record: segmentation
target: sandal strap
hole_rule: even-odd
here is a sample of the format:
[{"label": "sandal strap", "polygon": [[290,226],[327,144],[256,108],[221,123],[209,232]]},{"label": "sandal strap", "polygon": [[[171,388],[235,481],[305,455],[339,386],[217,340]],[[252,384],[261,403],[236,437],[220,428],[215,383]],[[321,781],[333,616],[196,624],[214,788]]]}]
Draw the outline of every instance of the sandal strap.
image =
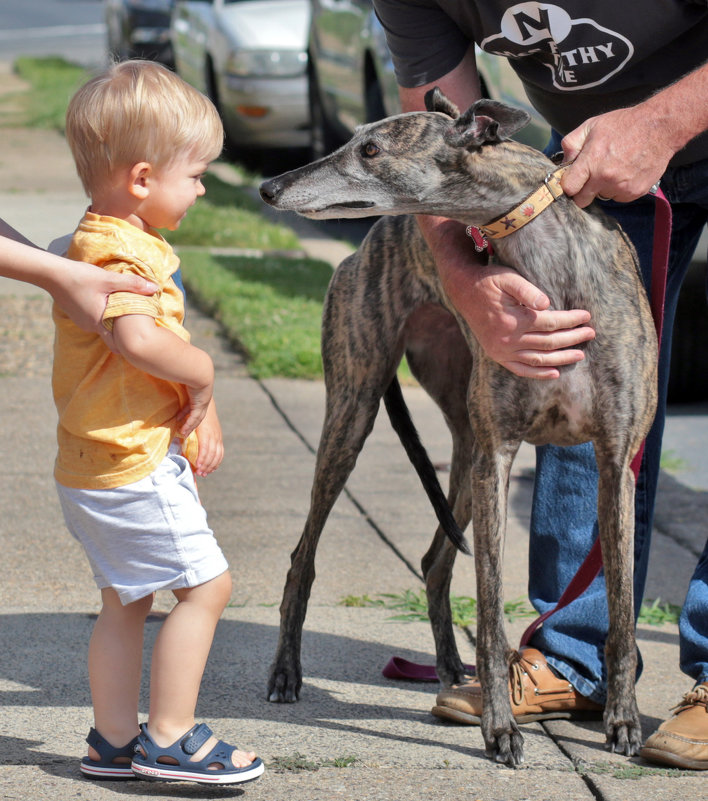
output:
[{"label": "sandal strap", "polygon": [[132,757],[137,739],[137,737],[133,739],[122,747],[115,747],[104,738],[100,734],[95,728],[91,727],[89,733],[86,738],[86,742],[99,754],[101,762],[108,763],[112,763],[116,758],[123,757]]},{"label": "sandal strap", "polygon": [[190,756],[195,754],[207,741],[214,734],[208,725],[202,723],[196,725],[186,733],[179,743],[182,750]]}]

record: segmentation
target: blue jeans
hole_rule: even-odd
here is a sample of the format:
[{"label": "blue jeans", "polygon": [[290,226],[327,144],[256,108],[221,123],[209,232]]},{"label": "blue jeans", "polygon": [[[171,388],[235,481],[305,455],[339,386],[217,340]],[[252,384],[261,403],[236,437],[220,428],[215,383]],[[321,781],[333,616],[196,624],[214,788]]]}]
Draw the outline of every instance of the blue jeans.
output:
[{"label": "blue jeans", "polygon": [[[537,448],[537,465],[530,533],[529,598],[540,614],[553,607],[587,554],[597,535],[597,469],[592,443],[568,448],[545,446]],[[635,560],[634,587],[635,611],[638,615],[645,587],[666,407],[666,396],[671,347],[671,334],[679,291],[702,230],[708,219],[708,160],[684,167],[669,168],[660,185],[672,206],[673,219],[666,292],[663,335],[659,360],[659,400],[655,420],[646,442],[635,498]],[[582,596],[549,618],[534,634],[531,644],[545,653],[549,663],[582,694],[602,704],[605,700],[607,675],[604,659],[604,643],[609,624],[604,577],[602,572]],[[698,681],[708,679],[708,543],[691,581],[681,620],[681,669]],[[628,204],[603,203],[605,210],[618,220],[637,248],[645,284],[650,285],[655,202],[650,195]],[[557,141],[551,152],[559,150]]]}]

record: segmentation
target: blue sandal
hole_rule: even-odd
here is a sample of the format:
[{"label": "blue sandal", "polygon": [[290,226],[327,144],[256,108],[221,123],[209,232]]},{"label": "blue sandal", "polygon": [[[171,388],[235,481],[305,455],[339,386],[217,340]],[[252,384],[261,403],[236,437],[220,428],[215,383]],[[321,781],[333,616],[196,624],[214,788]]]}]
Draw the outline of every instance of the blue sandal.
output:
[{"label": "blue sandal", "polygon": [[[256,758],[250,765],[238,769],[232,765],[231,757],[236,748],[220,741],[214,747],[203,759],[196,761],[190,759],[214,733],[206,724],[197,724],[171,746],[159,747],[150,736],[146,724],[141,724],[131,767],[134,774],[141,779],[171,781],[190,781],[209,784],[227,784],[247,782],[258,778],[264,771],[264,765],[260,758]],[[170,764],[158,760],[165,757],[173,759],[178,764]]]},{"label": "blue sandal", "polygon": [[[81,759],[80,771],[88,778],[100,780],[112,780],[135,779],[130,760],[134,757],[135,747],[138,741],[137,736],[124,746],[117,748],[109,743],[92,727],[85,741],[99,754],[100,760],[94,760],[87,756]],[[127,762],[115,762],[119,758],[129,758]]]}]

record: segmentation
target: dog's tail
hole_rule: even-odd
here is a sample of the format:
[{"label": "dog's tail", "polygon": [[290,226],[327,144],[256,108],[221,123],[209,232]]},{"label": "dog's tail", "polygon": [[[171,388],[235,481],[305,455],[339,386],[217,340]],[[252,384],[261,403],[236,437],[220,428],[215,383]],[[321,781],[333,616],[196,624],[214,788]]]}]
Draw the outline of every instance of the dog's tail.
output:
[{"label": "dog's tail", "polygon": [[415,427],[404,399],[398,379],[394,377],[384,395],[384,401],[391,423],[419,477],[431,503],[441,527],[451,542],[463,553],[470,555],[471,551],[467,541],[454,518],[448,501],[441,487],[434,467]]}]

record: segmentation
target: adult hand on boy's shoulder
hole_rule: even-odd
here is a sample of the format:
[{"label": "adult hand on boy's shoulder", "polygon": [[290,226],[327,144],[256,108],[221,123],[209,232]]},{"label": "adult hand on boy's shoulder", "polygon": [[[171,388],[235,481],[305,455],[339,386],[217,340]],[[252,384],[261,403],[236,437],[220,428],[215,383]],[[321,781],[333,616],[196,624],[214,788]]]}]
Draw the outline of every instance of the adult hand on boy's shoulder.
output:
[{"label": "adult hand on boy's shoulder", "polygon": [[215,404],[212,398],[202,423],[197,427],[198,447],[198,455],[195,467],[197,475],[203,477],[215,471],[220,465],[223,459],[224,450],[221,426],[216,411]]}]

